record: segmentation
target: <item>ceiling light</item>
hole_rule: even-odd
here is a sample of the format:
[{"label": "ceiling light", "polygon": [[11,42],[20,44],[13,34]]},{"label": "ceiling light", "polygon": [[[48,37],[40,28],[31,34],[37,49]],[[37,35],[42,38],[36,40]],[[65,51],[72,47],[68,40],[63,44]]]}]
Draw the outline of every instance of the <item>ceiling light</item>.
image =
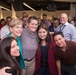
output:
[{"label": "ceiling light", "polygon": [[24,2],[23,3],[24,5],[34,11],[37,11],[34,9]]},{"label": "ceiling light", "polygon": [[11,11],[7,8],[2,6],[0,6],[0,8],[2,8],[8,11]]}]

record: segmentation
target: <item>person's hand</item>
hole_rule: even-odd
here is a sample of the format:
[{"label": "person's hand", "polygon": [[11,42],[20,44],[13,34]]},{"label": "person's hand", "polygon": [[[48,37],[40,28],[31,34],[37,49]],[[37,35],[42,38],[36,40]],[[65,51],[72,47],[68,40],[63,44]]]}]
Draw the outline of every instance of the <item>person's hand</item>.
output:
[{"label": "person's hand", "polygon": [[0,75],[13,75],[10,73],[6,73],[5,71],[6,69],[10,69],[10,67],[5,67],[1,69],[0,70]]},{"label": "person's hand", "polygon": [[55,33],[53,32],[49,32],[50,35],[53,35]]}]

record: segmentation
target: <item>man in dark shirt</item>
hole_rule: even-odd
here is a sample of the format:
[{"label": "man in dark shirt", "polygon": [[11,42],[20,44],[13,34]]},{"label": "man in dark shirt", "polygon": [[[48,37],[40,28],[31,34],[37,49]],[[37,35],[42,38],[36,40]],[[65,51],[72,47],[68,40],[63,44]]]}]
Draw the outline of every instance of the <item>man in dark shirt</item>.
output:
[{"label": "man in dark shirt", "polygon": [[57,66],[58,71],[58,75],[76,75],[76,42],[70,41],[66,41],[62,32],[56,32],[53,34],[53,38],[54,40],[56,45],[55,50],[54,52]]},{"label": "man in dark shirt", "polygon": [[53,23],[49,26],[49,30],[50,32],[54,32],[60,23],[59,24],[59,19],[57,18],[53,18]]}]

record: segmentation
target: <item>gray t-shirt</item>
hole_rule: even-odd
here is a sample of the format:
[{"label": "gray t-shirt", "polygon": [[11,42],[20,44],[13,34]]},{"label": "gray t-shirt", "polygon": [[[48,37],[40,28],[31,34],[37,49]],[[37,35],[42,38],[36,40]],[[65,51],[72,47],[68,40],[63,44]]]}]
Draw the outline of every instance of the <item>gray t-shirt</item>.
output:
[{"label": "gray t-shirt", "polygon": [[28,59],[28,60],[32,59],[35,55],[38,47],[37,35],[36,31],[35,33],[31,32],[28,28],[23,28],[23,32],[21,37],[21,41],[23,49],[23,51],[24,59]]}]

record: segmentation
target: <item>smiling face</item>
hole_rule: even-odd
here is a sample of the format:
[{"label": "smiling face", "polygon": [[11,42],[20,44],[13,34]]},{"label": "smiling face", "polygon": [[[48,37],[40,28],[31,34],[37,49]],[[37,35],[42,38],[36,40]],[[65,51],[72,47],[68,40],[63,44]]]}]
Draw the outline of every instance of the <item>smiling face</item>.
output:
[{"label": "smiling face", "polygon": [[1,21],[1,25],[3,25],[3,27],[6,23],[4,19]]},{"label": "smiling face", "polygon": [[64,13],[62,13],[60,17],[60,23],[64,25],[67,21],[68,23],[68,16]]},{"label": "smiling face", "polygon": [[22,25],[16,25],[12,27],[10,27],[11,35],[12,36],[15,38],[18,38],[16,37],[21,36],[23,29],[22,30]]},{"label": "smiling face", "polygon": [[56,35],[55,37],[54,35],[54,40],[57,46],[63,48],[66,46],[65,39],[65,38],[60,35]]},{"label": "smiling face", "polygon": [[43,28],[40,28],[38,32],[38,35],[40,39],[45,40],[47,36],[48,32]]},{"label": "smiling face", "polygon": [[29,28],[31,32],[35,32],[37,29],[38,25],[38,21],[34,19],[31,19],[30,23],[28,24],[28,28]]},{"label": "smiling face", "polygon": [[13,40],[11,44],[11,48],[10,53],[12,57],[16,57],[20,55],[19,50],[19,46],[17,44],[16,40]]},{"label": "smiling face", "polygon": [[56,27],[59,25],[59,21],[58,20],[54,20],[56,21],[53,21],[53,26]]}]

